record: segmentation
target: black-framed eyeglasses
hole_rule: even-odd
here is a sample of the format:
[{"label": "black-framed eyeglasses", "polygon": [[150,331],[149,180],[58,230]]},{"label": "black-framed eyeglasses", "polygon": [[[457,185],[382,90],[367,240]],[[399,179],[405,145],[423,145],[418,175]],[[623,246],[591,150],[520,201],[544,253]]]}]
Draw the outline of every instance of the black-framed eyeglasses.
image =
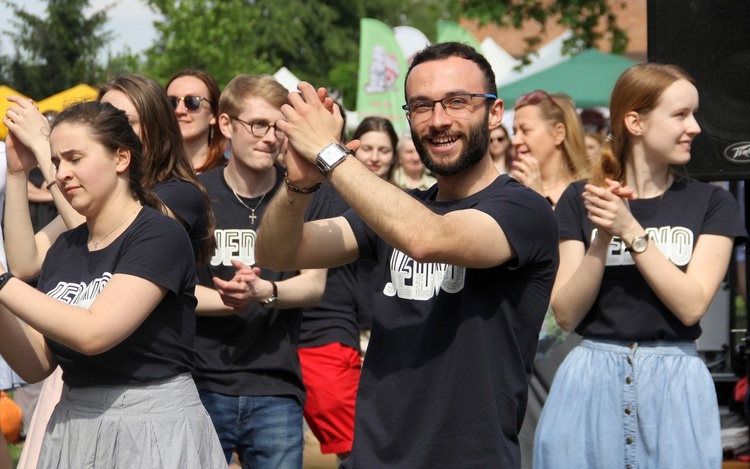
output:
[{"label": "black-framed eyeglasses", "polygon": [[535,105],[540,103],[543,99],[547,99],[551,102],[556,106],[558,105],[553,98],[546,91],[542,90],[536,90],[529,93],[519,96],[515,102],[513,107],[517,107],[521,104],[528,104]]},{"label": "black-framed eyeglasses", "polygon": [[228,116],[232,119],[244,124],[246,128],[248,128],[253,135],[259,138],[264,137],[268,132],[270,128],[273,128],[276,138],[280,140],[286,138],[285,134],[278,128],[276,123],[270,123],[266,121],[261,121],[249,122],[239,118],[235,116]]},{"label": "black-framed eyeglasses", "polygon": [[212,103],[207,98],[200,96],[196,96],[188,95],[190,96],[176,97],[169,97],[170,102],[174,109],[176,109],[181,101],[184,101],[185,108],[190,111],[196,111],[200,108],[201,104],[204,100],[210,104]]},{"label": "black-framed eyeglasses", "polygon": [[465,117],[470,113],[474,99],[477,98],[494,100],[498,97],[494,94],[481,93],[483,94],[460,93],[452,95],[436,100],[415,100],[404,105],[402,107],[406,112],[407,119],[412,120],[423,121],[428,119],[433,113],[436,104],[440,103],[443,109],[449,116],[457,118]]}]

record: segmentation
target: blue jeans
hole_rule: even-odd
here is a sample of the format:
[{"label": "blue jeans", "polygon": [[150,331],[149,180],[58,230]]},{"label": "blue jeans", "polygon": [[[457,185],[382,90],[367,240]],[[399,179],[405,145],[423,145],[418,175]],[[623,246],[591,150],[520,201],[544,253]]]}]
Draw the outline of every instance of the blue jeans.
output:
[{"label": "blue jeans", "polygon": [[302,468],[303,440],[303,408],[295,398],[283,396],[229,396],[200,389],[199,394],[202,402],[209,414],[215,428],[228,463],[232,456],[232,452],[236,450],[242,461],[242,468],[247,469],[298,469]]}]

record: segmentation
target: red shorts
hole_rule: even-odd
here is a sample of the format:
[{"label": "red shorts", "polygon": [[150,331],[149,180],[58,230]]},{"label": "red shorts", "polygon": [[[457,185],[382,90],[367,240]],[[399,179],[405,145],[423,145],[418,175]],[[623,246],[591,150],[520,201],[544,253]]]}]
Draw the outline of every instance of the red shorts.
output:
[{"label": "red shorts", "polygon": [[334,343],[321,346],[298,349],[303,381],[307,391],[306,403],[303,411],[306,421],[321,444],[321,452],[325,454],[334,453],[338,454],[349,452],[353,443],[355,401],[361,369],[361,357],[357,350],[339,343]]}]

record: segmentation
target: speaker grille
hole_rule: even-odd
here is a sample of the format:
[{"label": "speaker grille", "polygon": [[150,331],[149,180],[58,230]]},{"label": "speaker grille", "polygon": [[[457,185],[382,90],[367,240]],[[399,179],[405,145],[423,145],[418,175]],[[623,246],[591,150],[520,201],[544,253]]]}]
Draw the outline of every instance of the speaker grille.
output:
[{"label": "speaker grille", "polygon": [[687,167],[689,175],[697,179],[716,180],[747,179],[750,175],[750,0],[649,0],[648,5],[648,58],[650,62],[678,64],[695,78],[700,95],[700,108],[696,116],[703,132],[694,140],[691,162]]}]

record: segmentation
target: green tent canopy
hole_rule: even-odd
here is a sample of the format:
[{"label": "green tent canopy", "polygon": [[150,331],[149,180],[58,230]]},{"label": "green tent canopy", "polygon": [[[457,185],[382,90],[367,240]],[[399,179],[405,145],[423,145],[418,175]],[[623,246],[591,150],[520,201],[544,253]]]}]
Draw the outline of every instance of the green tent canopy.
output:
[{"label": "green tent canopy", "polygon": [[559,64],[498,89],[498,96],[504,100],[507,108],[512,109],[513,104],[518,97],[526,93],[540,89],[552,93],[563,93],[569,95],[575,102],[577,108],[596,107],[608,107],[611,93],[615,83],[621,74],[628,68],[639,63],[621,56],[601,52],[595,49],[590,49]]}]

